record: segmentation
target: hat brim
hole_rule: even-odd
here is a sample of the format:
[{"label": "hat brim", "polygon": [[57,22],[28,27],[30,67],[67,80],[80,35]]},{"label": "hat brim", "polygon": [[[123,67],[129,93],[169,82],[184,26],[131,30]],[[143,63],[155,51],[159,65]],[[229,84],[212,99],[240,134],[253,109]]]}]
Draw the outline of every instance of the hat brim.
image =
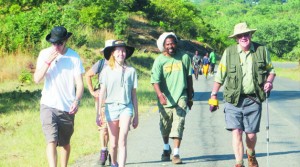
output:
[{"label": "hat brim", "polygon": [[234,34],[233,34],[227,37],[232,38],[234,38],[238,35],[246,33],[250,33],[249,32],[252,34],[257,30],[255,29],[249,29],[249,30],[241,32]]},{"label": "hat brim", "polygon": [[[104,48],[103,53],[106,60],[110,60],[109,59],[111,55],[111,53],[115,47],[118,47],[116,46],[112,46]],[[130,46],[122,46],[120,47],[125,47],[126,49],[126,58],[124,59],[127,59],[132,56],[133,52],[134,52],[135,48]]]},{"label": "hat brim", "polygon": [[51,38],[51,33],[46,36],[46,41],[53,43],[68,39],[72,34],[71,32],[67,32],[67,35],[63,38]]},{"label": "hat brim", "polygon": [[157,45],[158,49],[162,52],[164,51],[164,45],[165,39],[169,36],[174,36],[176,40],[177,43],[178,41],[178,39],[176,35],[172,32],[166,32],[164,33],[159,37],[157,41]]}]

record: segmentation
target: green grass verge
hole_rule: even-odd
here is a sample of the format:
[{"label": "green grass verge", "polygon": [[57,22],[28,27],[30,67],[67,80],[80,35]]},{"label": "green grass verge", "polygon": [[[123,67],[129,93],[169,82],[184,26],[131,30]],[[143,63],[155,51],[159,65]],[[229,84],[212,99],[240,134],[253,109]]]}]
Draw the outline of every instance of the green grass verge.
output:
[{"label": "green grass verge", "polygon": [[296,81],[300,81],[300,66],[296,67],[298,68],[286,69],[282,68],[278,68],[274,69],[276,70],[276,75],[282,77],[290,79]]}]

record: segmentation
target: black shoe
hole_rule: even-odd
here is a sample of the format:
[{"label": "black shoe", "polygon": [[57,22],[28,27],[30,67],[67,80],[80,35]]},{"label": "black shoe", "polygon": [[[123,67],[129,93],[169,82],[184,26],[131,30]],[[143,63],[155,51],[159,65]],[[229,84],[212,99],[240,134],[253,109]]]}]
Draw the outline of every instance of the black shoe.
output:
[{"label": "black shoe", "polygon": [[163,150],[163,154],[161,156],[161,160],[164,161],[170,161],[171,160],[170,157],[172,151],[170,146],[169,149],[170,150]]}]

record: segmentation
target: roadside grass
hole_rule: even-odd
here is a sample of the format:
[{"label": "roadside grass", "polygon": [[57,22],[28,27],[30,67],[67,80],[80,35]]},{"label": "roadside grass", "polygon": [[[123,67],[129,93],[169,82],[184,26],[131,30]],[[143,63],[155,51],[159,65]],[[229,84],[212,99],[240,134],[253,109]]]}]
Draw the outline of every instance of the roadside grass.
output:
[{"label": "roadside grass", "polygon": [[300,81],[300,66],[297,66],[297,68],[287,69],[282,68],[278,68],[274,69],[276,70],[276,75],[282,77],[297,81]]}]

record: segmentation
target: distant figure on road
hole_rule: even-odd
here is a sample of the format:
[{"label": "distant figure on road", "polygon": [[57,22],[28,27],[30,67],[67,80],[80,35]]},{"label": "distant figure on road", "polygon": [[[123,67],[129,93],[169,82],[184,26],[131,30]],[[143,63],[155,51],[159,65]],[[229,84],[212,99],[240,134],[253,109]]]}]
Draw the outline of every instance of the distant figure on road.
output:
[{"label": "distant figure on road", "polygon": [[249,167],[259,167],[255,154],[255,147],[257,139],[256,133],[259,132],[261,117],[262,103],[266,98],[266,92],[270,92],[273,87],[273,81],[275,77],[275,74],[269,53],[266,47],[257,43],[251,41],[252,35],[257,29],[249,29],[246,23],[240,23],[234,26],[234,34],[228,37],[233,38],[239,43],[226,48],[219,64],[214,84],[209,102],[211,111],[215,111],[218,107],[217,94],[222,84],[226,83],[224,86],[225,113],[226,129],[232,132],[232,141],[236,162],[235,167],[244,167],[243,157],[244,153],[243,136],[243,132],[245,132],[247,149],[246,150],[246,155],[247,153]]},{"label": "distant figure on road", "polygon": [[[108,61],[104,58],[100,60],[99,60],[87,71],[85,75],[87,84],[90,94],[94,97],[95,101],[96,113],[96,123],[100,132],[100,144],[101,146],[99,162],[100,165],[105,165],[107,159],[109,154],[108,153],[108,148],[107,150],[109,140],[108,127],[108,126],[105,115],[105,107],[104,105],[101,107],[102,125],[100,125],[98,110],[99,106],[98,106],[100,86],[100,80],[102,72],[103,69],[108,65]],[[98,75],[98,79],[97,84],[93,87],[92,81],[92,77],[96,75]],[[105,41],[105,46],[106,46],[111,43],[112,40],[109,40]],[[101,49],[100,53],[103,54],[103,49],[105,48]]]},{"label": "distant figure on road", "polygon": [[200,54],[199,56],[197,49],[195,52],[195,55],[194,55],[192,60],[193,66],[194,75],[196,80],[198,80],[198,76],[200,68],[201,59]]},{"label": "distant figure on road", "polygon": [[209,71],[209,69],[210,63],[208,55],[208,53],[207,51],[202,59],[202,62],[203,74],[205,77],[206,79]]},{"label": "distant figure on road", "polygon": [[158,104],[160,116],[160,129],[164,144],[163,153],[161,157],[161,161],[170,161],[171,149],[169,142],[169,138],[173,139],[174,143],[174,147],[172,161],[175,164],[181,164],[182,162],[179,155],[179,149],[183,135],[185,121],[185,117],[187,112],[187,107],[191,108],[193,104],[192,97],[193,99],[193,89],[191,60],[189,56],[182,51],[178,50],[177,45],[178,41],[177,37],[174,33],[170,32],[165,32],[159,37],[157,41],[157,45],[159,49],[162,53],[155,60],[152,69],[151,78],[151,82],[153,85],[158,98]]},{"label": "distant figure on road", "polygon": [[[125,60],[132,56],[134,48],[126,45],[124,41],[120,40],[112,40],[103,50],[105,59],[108,60],[108,66],[105,68],[103,70],[100,83],[99,106],[98,112],[99,116],[99,122],[101,126],[103,119],[101,113],[101,107],[105,98],[105,113],[106,119],[108,123],[109,129],[110,148],[111,162],[111,167],[124,167],[126,163],[127,153],[127,138],[130,127],[131,121],[133,128],[137,128],[139,122],[138,115],[138,106],[136,93],[137,83],[137,77],[136,70],[132,67],[127,64]],[[119,165],[117,161],[118,156]]]},{"label": "distant figure on road", "polygon": [[38,57],[36,70],[34,74],[34,80],[37,84],[43,79],[45,79],[40,104],[40,116],[43,130],[47,143],[46,149],[48,162],[51,167],[57,166],[57,146],[62,146],[60,156],[61,167],[67,167],[71,149],[70,140],[74,130],[74,119],[77,112],[84,88],[82,76],[84,70],[79,55],[73,50],[67,47],[66,44],[72,33],[68,32],[66,28],[61,26],[56,26],[51,31],[51,33],[46,36],[46,40],[52,44],[51,46],[41,51]]},{"label": "distant figure on road", "polygon": [[214,51],[215,50],[212,50],[209,55],[209,59],[210,63],[209,73],[210,75],[214,75],[214,70],[216,62],[216,55]]}]

